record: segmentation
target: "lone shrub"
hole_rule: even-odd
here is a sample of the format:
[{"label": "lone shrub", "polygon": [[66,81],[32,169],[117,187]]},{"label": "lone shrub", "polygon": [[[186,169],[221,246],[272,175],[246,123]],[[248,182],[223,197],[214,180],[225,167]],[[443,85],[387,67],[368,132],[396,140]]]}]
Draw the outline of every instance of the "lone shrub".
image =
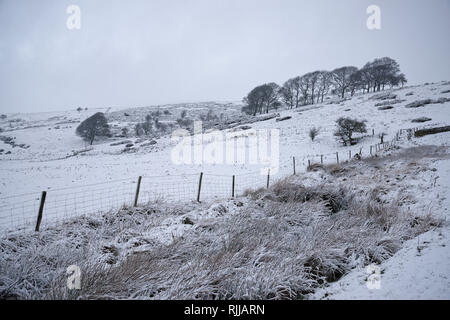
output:
[{"label": "lone shrub", "polygon": [[319,134],[320,130],[320,128],[312,127],[309,131],[309,136],[311,139],[311,141],[314,141],[315,137]]}]

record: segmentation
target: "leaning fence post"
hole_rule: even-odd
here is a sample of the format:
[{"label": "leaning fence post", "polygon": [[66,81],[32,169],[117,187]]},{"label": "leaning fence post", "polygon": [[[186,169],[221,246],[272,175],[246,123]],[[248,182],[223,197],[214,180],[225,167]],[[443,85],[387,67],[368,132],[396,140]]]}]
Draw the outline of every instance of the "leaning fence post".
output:
[{"label": "leaning fence post", "polygon": [[267,190],[269,188],[270,174],[270,168],[268,169],[267,180]]},{"label": "leaning fence post", "polygon": [[139,176],[138,179],[136,191],[135,196],[134,203],[134,207],[137,207],[139,194],[140,190],[141,180],[142,180],[142,176]]},{"label": "leaning fence post", "polygon": [[293,174],[296,175],[296,170],[295,157],[293,157]]},{"label": "leaning fence post", "polygon": [[198,202],[200,202],[200,198],[201,188],[202,182],[203,172],[200,173],[198,188],[197,201]]},{"label": "leaning fence post", "polygon": [[339,164],[339,156],[337,151],[336,154],[337,164]]},{"label": "leaning fence post", "polygon": [[232,178],[232,198],[234,198],[235,194],[235,175],[233,175]]},{"label": "leaning fence post", "polygon": [[38,216],[36,224],[35,231],[39,231],[40,225],[42,220],[43,212],[46,196],[46,191],[43,191],[41,197],[40,205],[39,209]]},{"label": "leaning fence post", "polygon": [[307,169],[309,169],[311,166],[311,162],[309,158],[308,161],[308,165]]},{"label": "leaning fence post", "polygon": [[372,145],[370,145],[370,154],[372,157]]}]

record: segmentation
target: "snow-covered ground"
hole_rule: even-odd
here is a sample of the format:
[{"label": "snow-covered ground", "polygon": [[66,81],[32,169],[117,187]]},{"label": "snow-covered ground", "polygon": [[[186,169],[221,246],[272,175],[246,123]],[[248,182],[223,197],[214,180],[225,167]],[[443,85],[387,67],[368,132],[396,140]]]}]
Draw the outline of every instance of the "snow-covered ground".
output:
[{"label": "snow-covered ground", "polygon": [[[382,151],[380,156],[339,166],[319,167],[308,172],[292,176],[267,190],[263,188],[244,197],[180,205],[163,202],[75,218],[61,225],[48,227],[40,232],[13,232],[0,238],[0,249],[3,259],[0,265],[0,297],[35,299],[47,298],[70,299],[104,298],[165,299],[239,299],[248,298],[252,299],[401,298],[448,298],[448,252],[445,247],[450,232],[448,224],[448,204],[449,132],[412,141],[401,147],[394,146]],[[81,290],[74,292],[66,289],[66,267],[75,264],[81,267],[83,277]],[[381,287],[378,291],[367,289],[363,266],[374,265],[381,268]]]},{"label": "snow-covered ground", "polygon": [[[316,299],[419,299],[450,299],[450,169],[450,157],[422,159],[423,163],[427,164],[429,170],[419,171],[410,183],[416,199],[411,205],[411,209],[424,213],[430,212],[443,218],[445,222],[442,227],[427,232],[403,244],[403,248],[391,258],[380,265],[379,285],[368,288],[367,281],[373,270],[361,267],[354,270],[338,281],[317,291],[311,298]],[[413,144],[450,146],[450,132],[441,134],[428,136],[419,139]]]},{"label": "snow-covered ground", "polygon": [[[144,119],[146,113],[157,108],[104,109],[28,114],[9,114],[7,119],[0,120],[1,136],[13,138],[15,146],[0,141],[0,193],[0,225],[22,226],[25,222],[34,223],[41,192],[48,191],[44,223],[58,217],[62,218],[89,210],[105,210],[109,207],[132,203],[138,175],[143,176],[141,202],[158,198],[186,201],[196,198],[199,173],[204,172],[202,198],[210,197],[223,198],[231,195],[231,177],[236,174],[236,193],[241,194],[246,188],[266,185],[266,177],[261,175],[268,164],[239,163],[237,159],[219,164],[177,164],[172,161],[172,151],[177,142],[167,135],[150,144],[148,140],[140,138],[116,138],[96,141],[91,148],[75,134],[75,128],[81,120],[98,111],[105,112],[116,131],[125,126],[130,126],[135,121]],[[431,125],[444,125],[450,122],[449,102],[430,104],[416,108],[404,108],[408,103],[423,99],[449,97],[450,82],[402,88],[390,91],[401,102],[392,104],[393,109],[381,110],[374,104],[386,102],[375,98],[379,93],[360,94],[342,102],[328,100],[324,103],[292,110],[280,111],[280,117],[292,116],[287,120],[278,122],[274,119],[251,123],[250,128],[258,130],[279,129],[279,157],[271,154],[271,160],[278,158],[279,170],[272,170],[271,181],[292,172],[292,157],[296,157],[296,172],[304,171],[309,161],[319,162],[322,154],[324,163],[334,163],[338,152],[341,161],[348,159],[349,150],[354,154],[361,151],[363,155],[368,155],[370,146],[379,142],[378,134],[386,133],[385,141],[391,140],[399,129]],[[367,120],[368,132],[356,146],[342,147],[333,135],[335,120],[341,116],[347,116]],[[240,105],[236,103],[205,103],[160,107],[161,111],[168,109],[172,115],[162,119],[176,119],[183,109],[194,117],[210,109],[216,110],[216,114],[236,115]],[[321,128],[318,137],[312,142],[307,133],[312,126]],[[249,144],[246,132],[241,130],[245,147],[236,146],[242,153],[248,152]],[[134,147],[124,151],[124,145],[116,143],[130,139]],[[428,117],[430,121],[423,123],[411,123],[412,119]]]},{"label": "snow-covered ground", "polygon": [[[103,225],[97,241],[89,250],[114,250],[114,259],[124,259],[136,251],[152,250],[155,244],[170,245],[178,239],[193,241],[190,232],[201,232],[205,228],[212,232],[211,237],[215,238],[213,225],[227,223],[228,218],[249,209],[249,197],[227,200],[231,190],[231,175],[236,174],[237,186],[253,187],[265,185],[266,177],[258,173],[259,165],[234,164],[218,165],[176,165],[171,160],[171,151],[174,145],[169,137],[162,137],[150,148],[143,147],[132,153],[122,152],[124,145],[112,146],[113,140],[98,142],[84,153],[76,153],[87,146],[74,133],[77,123],[95,111],[84,110],[63,115],[20,115],[26,120],[21,129],[7,128],[8,121],[0,124],[5,130],[0,136],[15,136],[15,143],[25,145],[13,148],[6,144],[4,149],[14,151],[0,156],[1,197],[0,208],[6,221],[14,221],[13,213],[18,212],[17,225],[25,216],[25,208],[34,214],[30,218],[34,223],[40,191],[47,190],[50,202],[45,208],[44,225],[49,237],[44,254],[52,254],[52,237],[64,237],[52,223],[58,218],[68,218],[94,208],[98,211],[108,212],[112,204],[120,205],[124,197],[130,205],[133,200],[137,176],[143,175],[142,202],[153,199],[152,195],[170,200],[187,200],[183,205],[154,205],[120,213],[120,234],[113,234]],[[450,299],[450,228],[449,219],[450,169],[450,132],[409,139],[404,135],[396,148],[381,151],[382,157],[361,162],[355,161],[349,164],[350,169],[331,177],[320,172],[311,172],[297,177],[303,185],[313,187],[322,183],[334,183],[343,184],[357,195],[366,190],[377,190],[381,203],[393,201],[420,221],[430,213],[444,222],[429,231],[402,243],[400,250],[380,264],[379,289],[367,288],[368,271],[365,264],[355,263],[355,267],[339,280],[325,285],[309,295],[309,299]],[[297,159],[297,172],[304,171],[308,159],[318,162],[323,154],[326,163],[335,163],[335,151],[340,153],[342,162],[350,149],[354,155],[362,147],[363,156],[369,152],[369,146],[379,142],[377,134],[383,132],[387,134],[385,141],[390,141],[399,129],[427,126],[449,125],[450,121],[450,102],[430,104],[416,108],[405,108],[406,104],[422,99],[449,97],[450,82],[404,88],[392,91],[402,101],[393,105],[394,109],[380,110],[374,105],[381,101],[373,98],[374,94],[359,95],[343,102],[326,104],[294,110],[280,111],[280,117],[291,116],[288,120],[278,122],[274,119],[249,124],[254,129],[280,129],[280,171],[271,179],[276,179],[292,173],[292,155]],[[343,147],[333,138],[334,121],[344,115],[367,120],[368,133],[356,146]],[[196,198],[199,171],[205,172],[204,183],[210,195],[217,194],[222,200],[197,204],[188,201]],[[313,143],[307,135],[311,126],[321,127],[321,132]],[[114,223],[115,215],[102,214],[103,223]],[[420,117],[430,117],[430,122],[416,124],[410,121]],[[75,226],[67,226],[67,236],[72,238]],[[13,234],[7,240],[15,243],[21,237]],[[97,217],[92,216],[86,225],[95,225]],[[156,210],[149,222],[146,210]],[[258,201],[250,205],[250,211],[257,209]],[[28,129],[26,121],[33,122],[35,126]],[[40,241],[30,234],[28,241]],[[17,210],[3,209],[11,207],[13,202]],[[73,203],[79,203],[81,207],[73,209]],[[375,137],[370,136],[372,127],[376,133]],[[19,198],[13,196],[21,193],[27,194]],[[141,223],[149,230],[143,233]],[[69,240],[65,245],[69,250],[71,245]],[[85,224],[84,219],[75,223]],[[99,253],[93,252],[95,260]],[[19,116],[8,115],[8,119]],[[128,224],[138,229],[128,228]]]},{"label": "snow-covered ground", "polygon": [[[102,111],[113,118],[115,126],[127,124],[118,120],[123,111],[97,110],[90,110],[29,114],[15,114],[0,122],[0,127],[5,130],[0,135],[14,138],[15,147],[0,141],[0,197],[5,198],[19,194],[32,194],[12,201],[1,201],[2,205],[17,206],[7,213],[3,212],[0,216],[26,215],[28,211],[36,212],[41,191],[47,191],[50,202],[54,190],[78,187],[73,193],[79,192],[81,198],[92,197],[92,190],[83,187],[94,184],[107,183],[106,189],[113,186],[115,191],[104,190],[105,203],[98,207],[103,210],[108,204],[106,198],[122,198],[123,203],[132,200],[137,176],[144,176],[143,187],[148,198],[157,197],[184,200],[195,198],[199,172],[204,172],[205,176],[203,195],[222,197],[231,194],[231,175],[245,175],[235,180],[238,193],[247,187],[265,184],[265,178],[260,176],[259,169],[268,165],[235,163],[213,164],[174,164],[171,155],[176,142],[171,140],[169,135],[156,140],[156,144],[144,147],[146,140],[118,138],[98,141],[91,148],[74,133],[79,121],[98,111]],[[291,119],[278,122],[274,119],[252,123],[252,129],[279,129],[279,170],[271,173],[274,179],[292,172],[292,156],[296,158],[297,171],[304,170],[309,160],[318,162],[322,154],[325,163],[337,161],[335,153],[339,152],[341,161],[347,159],[349,149],[354,154],[362,150],[363,155],[369,154],[369,146],[379,142],[378,134],[384,132],[386,142],[400,129],[428,125],[441,125],[450,123],[449,102],[441,104],[430,104],[417,108],[405,108],[406,104],[420,99],[450,97],[450,93],[440,93],[450,88],[448,81],[434,84],[404,88],[392,91],[402,102],[394,104],[391,110],[378,110],[375,104],[384,101],[373,99],[374,93],[359,95],[340,103],[326,103],[293,110],[280,111],[282,117],[291,115]],[[333,136],[336,118],[347,116],[367,120],[368,133],[358,145],[350,147],[342,147]],[[197,106],[200,111],[211,105],[217,109],[217,114],[235,112],[239,105],[206,103]],[[110,145],[121,140],[132,140],[137,152],[123,152],[124,145]],[[138,109],[127,109],[132,119],[144,118],[146,111]],[[307,133],[312,126],[321,127],[321,132],[312,143]],[[66,193],[55,201],[60,205],[75,201],[73,194],[69,200]],[[412,119],[426,116],[432,119],[428,123],[411,123]],[[184,108],[179,106],[169,110],[175,114]],[[196,104],[188,104],[188,110],[196,110]],[[242,151],[248,151],[248,142]],[[370,136],[373,128],[376,136]]]}]

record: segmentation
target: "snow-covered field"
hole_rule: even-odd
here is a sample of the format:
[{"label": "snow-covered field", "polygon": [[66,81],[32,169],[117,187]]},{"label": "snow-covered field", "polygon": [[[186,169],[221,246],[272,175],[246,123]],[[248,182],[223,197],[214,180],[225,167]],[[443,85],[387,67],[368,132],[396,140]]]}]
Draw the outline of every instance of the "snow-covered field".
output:
[{"label": "snow-covered field", "polygon": [[[0,141],[0,199],[2,226],[21,226],[26,222],[31,224],[35,222],[41,191],[48,191],[44,224],[53,219],[90,211],[105,210],[111,207],[132,203],[138,176],[143,176],[141,202],[158,198],[186,201],[196,198],[199,173],[204,172],[202,197],[224,198],[231,195],[231,177],[236,174],[236,191],[239,195],[247,188],[265,185],[266,177],[259,171],[268,165],[231,162],[220,164],[175,164],[172,160],[172,151],[176,143],[167,134],[149,144],[149,140],[138,138],[115,138],[96,141],[92,147],[75,135],[75,129],[79,122],[94,113],[100,111],[105,112],[115,130],[128,126],[131,132],[133,121],[142,121],[148,111],[157,109],[148,107],[122,110],[104,109],[28,114],[9,114],[7,119],[0,120],[1,136],[13,138],[15,146]],[[353,155],[361,150],[363,155],[368,155],[370,146],[379,143],[378,133],[386,133],[385,141],[392,140],[399,129],[430,125],[444,125],[450,122],[449,102],[429,104],[416,108],[404,108],[407,104],[417,100],[426,99],[450,98],[449,88],[450,82],[437,83],[398,89],[391,92],[399,102],[392,105],[393,109],[381,110],[374,105],[387,100],[374,99],[378,93],[358,95],[342,102],[332,102],[291,110],[280,111],[280,117],[291,116],[291,119],[278,122],[274,119],[249,124],[252,129],[279,129],[279,157],[271,154],[271,159],[279,158],[279,171],[272,170],[271,179],[276,179],[292,172],[292,156],[296,157],[296,171],[304,171],[309,159],[319,163],[321,154],[325,163],[334,163],[338,151],[341,161],[348,159],[349,149]],[[211,109],[224,118],[239,115],[240,103],[214,103],[161,106],[160,111],[169,110],[171,115],[161,117],[162,121],[174,121],[184,109],[194,119],[201,113]],[[367,121],[368,134],[356,146],[342,147],[333,135],[336,119],[346,115]],[[313,143],[308,136],[308,130],[314,126],[322,129]],[[124,144],[116,143],[129,139],[135,145],[130,149],[125,149]],[[411,123],[412,119],[428,117],[430,121],[423,123]],[[248,152],[249,145],[247,140],[241,152]],[[376,134],[372,138],[372,128]],[[247,131],[242,131],[244,139]]]},{"label": "snow-covered field", "polygon": [[[287,120],[278,122],[274,119],[248,124],[253,129],[279,129],[279,171],[271,177],[271,183],[292,173],[292,157],[295,155],[298,175],[291,180],[313,190],[319,185],[342,186],[371,205],[394,205],[403,214],[399,217],[388,211],[382,211],[392,222],[375,219],[372,225],[360,220],[340,220],[345,210],[334,218],[327,215],[327,204],[321,201],[282,207],[267,205],[275,195],[261,192],[242,198],[245,189],[265,186],[266,177],[258,171],[264,165],[228,164],[174,164],[171,155],[175,143],[167,136],[156,139],[156,144],[137,138],[116,138],[98,141],[90,148],[74,132],[79,121],[97,111],[105,111],[117,126],[127,125],[121,116],[123,110],[87,110],[48,114],[10,115],[0,123],[2,137],[14,137],[14,146],[4,142],[0,148],[0,216],[3,228],[21,227],[28,218],[31,227],[35,223],[40,191],[49,191],[44,214],[42,238],[30,232],[11,233],[2,240],[3,294],[29,298],[43,297],[39,283],[54,284],[64,280],[65,266],[80,258],[86,268],[107,262],[118,268],[104,275],[105,279],[123,271],[121,262],[127,262],[137,251],[160,255],[170,248],[175,256],[193,248],[201,255],[223,250],[225,256],[236,249],[229,235],[245,235],[245,228],[261,228],[259,238],[245,240],[255,244],[248,267],[241,270],[249,274],[238,287],[233,287],[236,280],[232,274],[227,288],[235,298],[262,297],[328,299],[450,299],[450,228],[448,218],[450,178],[449,132],[409,140],[403,135],[397,146],[380,151],[380,157],[350,163],[333,173],[321,170],[304,173],[308,160],[318,163],[322,154],[326,163],[335,163],[337,151],[342,162],[348,159],[348,151],[368,155],[370,146],[379,142],[378,133],[386,133],[385,141],[391,141],[399,129],[428,126],[441,126],[450,124],[450,102],[428,104],[415,108],[404,108],[408,103],[423,99],[450,98],[450,82],[443,82],[388,91],[402,101],[392,104],[393,109],[379,110],[375,104],[382,102],[372,94],[358,95],[342,102],[333,102],[291,110],[280,110],[280,117],[292,116]],[[190,278],[191,267],[200,272],[205,265],[194,256],[172,261],[169,255],[161,267],[188,272],[163,276],[185,279],[193,287],[186,287],[182,281],[169,287],[166,279],[158,274],[159,288],[137,281],[130,287],[118,289],[111,297],[155,298],[227,297],[223,287],[214,285],[227,280],[211,278],[206,268],[202,278]],[[333,136],[336,118],[347,116],[367,120],[368,132],[356,146],[342,147]],[[316,258],[330,264],[319,267],[344,275],[339,281],[322,283],[304,271]],[[109,210],[124,203],[132,205],[138,175],[143,177],[139,204],[159,198],[165,201],[118,212]],[[372,259],[381,269],[379,289],[368,289],[366,267]],[[348,249],[334,247],[344,241],[345,230],[335,230],[336,223],[350,229],[347,235],[365,233],[349,241]],[[236,261],[218,257],[213,265],[226,274]],[[55,225],[56,220],[94,211],[100,214],[73,220],[68,224]],[[202,199],[209,198],[201,204],[190,201],[196,199],[199,172],[204,172]],[[14,267],[22,264],[19,259],[28,259],[32,255],[36,272]],[[295,251],[298,256],[286,249],[294,238],[305,246]],[[214,108],[228,108],[230,115],[240,108],[237,104],[215,104]],[[319,135],[312,143],[307,132],[314,126],[322,128]],[[237,199],[231,200],[231,176],[236,174]],[[124,145],[110,145],[124,140],[132,140],[134,151],[124,150]],[[138,119],[147,111],[128,109],[127,113]],[[53,274],[47,261],[58,261],[58,271]],[[316,227],[330,232],[334,240],[316,232]],[[63,289],[51,293],[57,297],[70,298]],[[432,119],[424,123],[410,122],[420,116]],[[62,250],[75,252],[70,256],[57,254]],[[53,276],[41,278],[44,269]],[[385,234],[385,223],[393,228]],[[87,299],[93,286],[83,293]],[[209,242],[212,248],[199,246]],[[27,279],[20,287],[14,284]],[[190,111],[200,106],[190,105]]]},{"label": "snow-covered field", "polygon": [[[432,146],[425,140],[418,143],[414,141],[403,147],[394,146],[382,151],[378,157],[352,162],[338,166],[318,167],[274,184],[268,191],[264,188],[235,199],[179,205],[161,202],[72,219],[59,226],[51,226],[40,232],[14,232],[0,238],[0,249],[3,259],[0,265],[0,297],[11,299],[260,299],[386,298],[449,299],[449,255],[446,247],[450,233],[447,217],[448,170],[450,162],[449,146]],[[71,265],[77,265],[82,273],[81,290],[68,290],[66,268]],[[362,272],[368,265],[381,268],[380,289],[368,289],[367,274]],[[449,133],[437,136],[448,141]]]}]

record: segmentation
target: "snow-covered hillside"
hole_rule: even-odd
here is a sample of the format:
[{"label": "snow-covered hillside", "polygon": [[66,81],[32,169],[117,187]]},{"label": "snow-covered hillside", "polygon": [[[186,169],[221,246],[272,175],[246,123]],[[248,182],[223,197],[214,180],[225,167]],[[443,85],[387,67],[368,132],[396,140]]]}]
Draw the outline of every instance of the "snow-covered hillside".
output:
[{"label": "snow-covered hillside", "polygon": [[[174,204],[169,202],[155,202],[135,208],[129,208],[71,219],[60,225],[50,226],[39,232],[13,232],[0,238],[0,249],[3,259],[0,265],[0,297],[11,299],[219,299],[259,299],[388,298],[449,299],[449,255],[446,249],[450,235],[448,220],[448,182],[450,161],[448,133],[436,135],[446,146],[429,146],[430,138],[387,148],[376,157],[338,165],[314,166],[311,171],[288,177],[267,189],[263,188],[249,193],[244,197],[199,203]],[[66,267],[74,264],[82,270],[81,290],[67,290]],[[368,288],[367,266],[380,268],[378,289]]]},{"label": "snow-covered hillside", "polygon": [[[146,174],[153,175],[207,172],[227,174],[248,172],[249,166],[228,165],[219,166],[173,165],[170,156],[172,144],[168,136],[164,137],[157,141],[157,149],[138,148],[140,144],[145,144],[145,138],[136,144],[137,152],[131,153],[122,153],[124,145],[110,146],[115,141],[121,142],[119,138],[96,142],[92,148],[78,156],[70,157],[74,151],[79,151],[88,147],[85,142],[75,135],[75,129],[79,121],[96,112],[105,110],[85,110],[54,113],[9,115],[7,119],[0,121],[0,127],[5,130],[0,135],[14,138],[15,145],[23,145],[27,148],[16,147],[0,142],[2,151],[0,158],[2,166],[0,196],[44,190],[48,188],[56,188],[124,178]],[[426,98],[437,99],[443,97],[450,98],[450,93],[440,93],[450,90],[450,83],[439,83],[422,86],[410,87],[391,91],[397,98],[388,100],[394,108],[387,110],[378,110],[375,104],[387,101],[373,99],[374,94],[359,95],[340,103],[321,104],[287,111],[280,111],[281,116],[293,116],[289,120],[278,122],[274,119],[255,123],[250,126],[255,129],[280,129],[280,162],[284,164],[294,156],[300,159],[309,155],[331,154],[337,151],[344,153],[349,149],[359,150],[360,146],[366,147],[379,141],[377,135],[382,132],[387,134],[386,141],[399,129],[421,126],[423,125],[410,122],[415,118],[428,117],[432,119],[424,125],[449,124],[450,114],[447,110],[449,102],[441,104],[430,104],[417,108],[404,108],[409,103]],[[341,116],[349,116],[367,120],[368,130],[375,129],[375,137],[368,136],[357,146],[342,148],[333,135],[335,120]],[[313,126],[321,127],[321,132],[313,143],[308,136],[308,130]],[[110,116],[116,121],[127,118],[116,116],[123,111],[115,111]],[[217,105],[217,114],[222,112],[223,105]],[[135,142],[135,138],[123,139]],[[396,99],[402,102],[392,104]],[[143,120],[145,112],[139,117]],[[174,112],[179,112],[179,108],[175,108]]]},{"label": "snow-covered hillside", "polygon": [[[294,110],[279,110],[280,115],[269,120],[247,123],[245,130],[229,129],[244,136],[248,129],[280,129],[279,170],[270,177],[270,184],[289,176],[268,190],[245,191],[265,186],[267,177],[260,173],[261,164],[174,164],[171,155],[175,143],[168,135],[153,139],[116,137],[98,141],[90,148],[73,132],[80,121],[95,112],[104,111],[112,124],[119,127],[130,126],[144,116],[148,110],[86,110],[46,114],[10,115],[0,122],[2,142],[0,158],[0,216],[4,232],[8,227],[14,231],[4,235],[0,244],[3,257],[0,288],[4,296],[36,298],[49,297],[72,298],[54,284],[64,280],[65,265],[76,263],[76,257],[85,261],[83,267],[95,273],[98,263],[112,265],[112,273],[104,274],[106,280],[116,272],[120,273],[141,254],[159,255],[170,247],[175,256],[192,249],[200,254],[174,261],[170,255],[162,262],[168,273],[157,275],[159,282],[150,288],[144,277],[126,287],[119,283],[116,293],[108,293],[108,297],[161,298],[260,298],[363,299],[450,298],[450,255],[448,250],[450,231],[448,220],[450,177],[449,132],[408,139],[405,133],[396,144],[380,151],[376,158],[367,157],[371,146],[379,143],[379,133],[386,133],[385,141],[391,141],[399,129],[429,126],[444,126],[450,123],[450,81],[356,96],[342,101],[304,107]],[[368,133],[354,146],[343,147],[333,135],[336,118],[347,116],[367,121]],[[40,193],[48,191],[41,234],[28,231],[13,232],[28,219],[28,228],[35,225]],[[233,252],[239,258],[219,259],[212,265],[226,278],[209,278],[210,273],[199,257],[214,252],[226,255]],[[192,288],[180,283],[167,282],[169,277],[184,278],[186,273],[172,274],[172,270],[183,270],[177,263],[194,266],[205,278],[189,278]],[[368,289],[367,284],[369,262],[381,269],[379,289]],[[207,106],[201,104],[172,108],[167,121],[175,119],[181,111],[190,108],[191,114],[200,114]],[[212,104],[216,108],[226,108],[230,118],[239,114],[239,104]],[[132,209],[138,175],[143,177],[138,208]],[[200,172],[204,172],[202,203],[195,203]],[[37,272],[16,268],[33,255]],[[52,273],[46,261],[57,261],[58,269],[51,278],[43,278],[42,272]],[[350,149],[353,155],[361,151],[365,160],[344,163]],[[308,160],[317,164],[322,155],[325,165],[305,173]],[[254,244],[243,257],[237,248],[242,241]],[[224,276],[239,264],[245,277]],[[313,143],[307,133],[312,126],[322,128]],[[94,282],[78,297],[87,298],[99,283]],[[236,176],[236,198],[230,200],[232,175]],[[296,160],[297,176],[292,176],[293,156]],[[260,228],[256,235],[249,234],[246,228]],[[38,286],[26,283],[45,283],[46,293]],[[340,154],[341,166],[336,166],[336,151]],[[302,242],[301,248],[292,247],[293,240]],[[413,122],[420,118],[429,118],[423,123]],[[124,200],[128,207],[118,211]],[[132,151],[123,144],[132,144]],[[244,149],[251,147],[247,140]],[[413,103],[428,99],[425,103]]]},{"label": "snow-covered hillside", "polygon": [[[40,191],[50,191],[48,201],[54,200],[52,215],[58,216],[62,206],[66,215],[74,209],[75,198],[82,199],[92,209],[104,210],[123,195],[123,202],[132,202],[137,176],[148,176],[143,180],[146,199],[164,198],[174,200],[186,200],[195,199],[199,172],[205,172],[203,196],[222,197],[231,195],[231,175],[237,175],[236,188],[239,194],[246,188],[265,184],[265,177],[260,175],[259,169],[267,165],[242,163],[206,164],[174,164],[171,157],[175,143],[168,134],[158,139],[132,138],[114,138],[96,141],[92,147],[75,135],[75,128],[81,120],[98,111],[105,112],[113,128],[130,127],[136,121],[143,120],[146,114],[151,108],[136,108],[124,110],[94,110],[12,115],[0,122],[3,140],[0,144],[0,195],[2,208],[7,208],[0,214],[12,221],[19,214],[21,219],[29,218],[34,222]],[[306,168],[308,161],[319,162],[321,154],[325,163],[336,162],[336,151],[342,160],[348,159],[348,150],[354,154],[360,151],[366,156],[369,152],[369,146],[379,143],[378,134],[386,133],[385,141],[390,141],[399,129],[430,125],[444,125],[450,123],[449,102],[428,104],[415,108],[405,108],[409,103],[425,99],[442,102],[450,98],[450,82],[442,82],[368,94],[358,95],[341,102],[330,100],[322,104],[291,110],[280,110],[280,117],[292,117],[284,122],[273,119],[251,123],[247,128],[256,129],[279,129],[279,171],[273,170],[271,179],[276,179],[292,172],[292,156],[296,158],[296,170],[300,172]],[[194,118],[206,110],[214,109],[216,114],[226,113],[226,118],[239,116],[239,104],[227,103],[202,103],[159,107],[164,121],[174,121],[184,109]],[[335,120],[343,115],[367,120],[368,132],[356,146],[343,147],[333,136]],[[75,187],[70,199],[51,191]],[[313,143],[307,133],[312,126],[322,128]],[[87,190],[84,186],[108,182],[108,187]],[[424,117],[432,119],[424,123],[413,123],[412,120]],[[8,198],[18,194],[27,194],[23,197]],[[164,115],[164,110],[169,110],[170,115]],[[52,204],[47,204],[47,210],[52,209]],[[131,148],[124,147],[128,143],[133,144]],[[247,141],[244,148],[250,147]],[[99,196],[108,199],[98,200]],[[246,139],[245,129],[242,136]]]}]

